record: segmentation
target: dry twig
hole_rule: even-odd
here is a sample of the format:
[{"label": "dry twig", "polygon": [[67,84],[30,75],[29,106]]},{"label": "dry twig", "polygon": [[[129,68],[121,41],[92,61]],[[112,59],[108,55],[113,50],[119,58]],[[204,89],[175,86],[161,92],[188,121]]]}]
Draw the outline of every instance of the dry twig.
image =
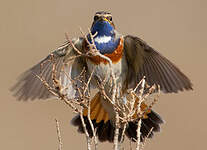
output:
[{"label": "dry twig", "polygon": [[140,116],[141,110],[141,105],[144,100],[142,96],[143,96],[143,94],[145,86],[145,79],[144,78],[146,77],[144,77],[141,84],[141,88],[139,96],[139,101],[137,107],[139,120],[138,121],[137,136],[136,150],[140,150],[141,144],[141,124],[142,120]]},{"label": "dry twig", "polygon": [[[120,88],[117,84],[117,79],[113,71],[112,66],[113,65],[111,59],[103,55],[97,50],[93,39],[95,35],[91,34],[89,29],[89,34],[92,40],[92,43],[88,42],[87,35],[82,32],[83,36],[87,42],[89,46],[89,50],[87,53],[83,53],[75,47],[75,45],[72,41],[67,34],[65,35],[68,43],[69,43],[77,54],[77,55],[66,59],[71,61],[75,59],[80,56],[87,57],[97,56],[108,61],[109,66],[110,70],[111,85],[111,96],[107,96],[105,89],[106,78],[102,80],[101,78],[97,80],[99,90],[104,98],[111,103],[115,112],[115,126],[113,146],[114,150],[119,150],[120,146],[123,142],[125,131],[127,127],[127,123],[130,121],[134,121],[136,122],[138,117],[137,140],[136,145],[136,150],[140,150],[144,146],[143,144],[141,148],[141,140],[140,142],[141,134],[141,130],[140,132],[141,126],[142,118],[145,113],[152,108],[153,105],[157,102],[157,98],[148,106],[146,110],[141,110],[141,105],[144,100],[146,100],[149,95],[155,90],[154,86],[150,88],[147,94],[144,94],[145,87],[146,85],[145,81],[145,77],[141,80],[133,90],[129,90],[129,94],[126,97],[126,103],[123,103],[119,100],[126,96],[120,93]],[[67,92],[63,92],[68,89],[67,85],[63,86],[57,77],[56,63],[54,59],[53,55],[51,55],[50,60],[53,64],[52,69],[52,78],[53,86],[49,85],[41,74],[40,75],[36,75],[47,89],[55,96],[59,99],[64,101],[69,107],[71,107],[74,112],[79,114],[81,119],[82,124],[85,134],[87,141],[87,149],[91,150],[92,139],[95,144],[95,150],[98,144],[93,124],[90,118],[90,92],[89,87],[91,80],[94,76],[93,75],[93,71],[85,84],[83,78],[85,71],[83,68],[82,72],[76,78],[72,79],[70,77],[64,70],[64,67],[62,67],[62,71],[78,93],[79,97],[71,99],[69,99],[69,95],[67,95]],[[92,130],[93,136],[91,138],[87,130],[86,125],[84,121],[83,112],[84,108],[87,108],[88,112],[87,117]],[[62,148],[62,143],[61,139],[59,126],[59,122],[56,120],[57,131],[58,135],[59,145],[59,150],[63,149]],[[121,126],[123,128],[120,143],[119,142],[119,130]],[[78,88],[77,82],[81,83],[83,86]],[[137,107],[134,107],[136,99],[138,99]],[[40,65],[42,69],[43,65],[47,62],[42,62],[44,63]],[[137,93],[137,90],[141,85],[141,89]],[[103,81],[98,83],[98,80]],[[139,116],[137,117],[133,117],[134,115]],[[67,66],[66,64],[62,66]]]},{"label": "dry twig", "polygon": [[59,145],[58,150],[62,150],[63,144],[61,138],[60,128],[59,121],[56,119],[55,118],[56,123],[56,127],[58,139]]}]

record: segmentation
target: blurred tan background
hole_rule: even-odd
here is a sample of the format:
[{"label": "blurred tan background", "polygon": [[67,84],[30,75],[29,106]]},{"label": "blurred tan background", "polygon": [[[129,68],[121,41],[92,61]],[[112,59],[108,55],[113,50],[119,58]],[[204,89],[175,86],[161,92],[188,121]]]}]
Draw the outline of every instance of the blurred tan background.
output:
[{"label": "blurred tan background", "polygon": [[[206,111],[207,102],[206,97],[206,87],[207,81],[206,77],[207,53],[207,1],[203,0],[161,0],[151,1],[147,0],[125,1],[118,1],[106,0],[100,1],[90,0],[86,1],[54,0],[35,0],[1,1],[0,10],[0,54],[1,79],[0,93],[1,98],[0,103],[0,149],[33,150],[56,150],[58,145],[54,117],[60,120],[64,149],[86,149],[85,136],[78,134],[75,127],[71,126],[70,121],[74,115],[68,107],[61,102],[53,100],[42,101],[40,100],[25,102],[16,101],[12,96],[8,89],[14,84],[18,76],[48,54],[52,50],[60,45],[64,42],[64,33],[66,32],[72,37],[80,36],[79,27],[82,27],[85,32],[91,25],[95,11],[106,10],[112,12],[114,20],[117,30],[125,35],[130,34],[139,36],[177,65],[192,81],[194,85],[194,91],[161,96],[159,102],[154,108],[163,117],[166,122],[162,127],[162,132],[158,134],[146,145],[145,150],[158,150],[165,149],[169,150],[182,149],[187,150],[206,149],[207,122]],[[106,144],[99,144],[99,149],[112,149],[112,144],[104,143]],[[126,144],[126,150],[130,146]]]}]

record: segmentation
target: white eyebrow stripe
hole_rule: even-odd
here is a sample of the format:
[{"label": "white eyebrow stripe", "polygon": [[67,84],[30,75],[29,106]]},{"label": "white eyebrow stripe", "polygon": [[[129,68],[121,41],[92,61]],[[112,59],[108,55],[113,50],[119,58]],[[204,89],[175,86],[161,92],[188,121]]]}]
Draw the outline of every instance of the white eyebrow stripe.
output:
[{"label": "white eyebrow stripe", "polygon": [[109,16],[112,17],[112,15],[110,14],[97,14],[94,16],[102,17],[100,16],[109,17]]},{"label": "white eyebrow stripe", "polygon": [[106,35],[94,38],[94,41],[98,43],[106,43],[110,41],[111,41],[112,37],[110,36],[104,36]]}]

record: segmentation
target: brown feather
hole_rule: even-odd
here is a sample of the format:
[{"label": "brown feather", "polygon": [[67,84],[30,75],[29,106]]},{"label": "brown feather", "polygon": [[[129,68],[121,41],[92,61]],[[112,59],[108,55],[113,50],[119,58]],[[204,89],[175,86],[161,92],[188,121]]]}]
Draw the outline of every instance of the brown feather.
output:
[{"label": "brown feather", "polygon": [[124,53],[126,57],[128,65],[128,79],[127,77],[128,88],[134,88],[139,81],[145,76],[146,78],[146,82],[151,86],[155,84],[160,86],[161,91],[168,93],[172,93],[172,92],[176,93],[179,91],[188,90],[192,90],[192,84],[188,77],[181,72],[175,65],[166,58],[159,53],[148,45],[143,41],[137,37],[134,37],[129,35],[124,37]]},{"label": "brown feather", "polygon": [[[52,71],[53,63],[51,60],[51,55],[48,55],[47,57],[31,68],[22,74],[15,85],[10,89],[14,94],[13,95],[19,100],[26,100],[24,101],[31,99],[31,100],[36,99],[46,99],[52,96],[52,95],[40,80],[40,79],[36,77],[36,75],[41,76],[49,85],[49,86],[53,87],[52,75]],[[66,43],[51,53],[53,56],[53,60],[56,65],[56,70],[57,74],[56,75],[57,79],[59,79],[63,76],[63,73],[61,77],[61,68],[63,67],[64,63],[67,63],[67,59],[68,57],[76,55],[76,53],[73,49],[67,41]],[[83,69],[85,64],[81,61],[80,63],[81,58],[78,58],[74,61],[76,65],[76,72]],[[73,39],[73,42],[76,42],[75,46],[79,48],[81,51],[82,43],[83,45],[83,41],[82,37],[77,39]],[[67,92],[72,93],[74,93],[74,88],[73,90]],[[72,63],[69,66],[69,62],[67,67],[72,67]],[[42,68],[41,67],[41,63],[42,65],[43,63]],[[73,71],[71,74],[73,75]]]}]

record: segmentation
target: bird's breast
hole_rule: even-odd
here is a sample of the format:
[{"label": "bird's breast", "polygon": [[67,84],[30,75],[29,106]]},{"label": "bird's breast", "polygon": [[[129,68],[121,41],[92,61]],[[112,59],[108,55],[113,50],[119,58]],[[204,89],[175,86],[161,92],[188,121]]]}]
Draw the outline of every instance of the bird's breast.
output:
[{"label": "bird's breast", "polygon": [[[121,59],[123,55],[123,46],[124,48],[123,42],[123,38],[120,38],[120,41],[118,45],[115,50],[111,53],[102,54],[105,56],[111,59],[112,63],[114,64],[118,63]],[[109,63],[106,59],[102,58],[99,56],[95,56],[87,58],[93,63],[97,65],[102,64],[100,63],[107,64]]]}]

